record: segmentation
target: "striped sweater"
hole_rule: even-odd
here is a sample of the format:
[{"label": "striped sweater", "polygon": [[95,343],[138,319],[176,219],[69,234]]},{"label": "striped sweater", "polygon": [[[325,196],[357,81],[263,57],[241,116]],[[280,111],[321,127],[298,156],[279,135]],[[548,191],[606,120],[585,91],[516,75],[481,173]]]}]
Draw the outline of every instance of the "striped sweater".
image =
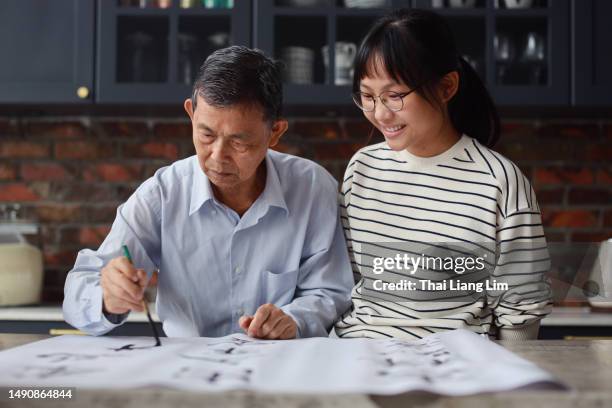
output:
[{"label": "striped sweater", "polygon": [[[427,158],[417,157],[406,151],[392,151],[385,142],[363,148],[354,155],[347,168],[340,196],[343,225],[356,282],[352,292],[352,307],[336,322],[335,329],[338,337],[384,337],[421,338],[435,332],[463,328],[482,334],[504,338],[533,337],[541,318],[550,312],[552,303],[549,283],[545,275],[551,265],[541,222],[540,210],[530,183],[513,162],[464,134],[458,142],[442,154]],[[449,301],[444,296],[421,299],[396,297],[392,300],[365,295],[372,283],[372,273],[365,273],[368,248],[390,243],[408,242],[429,245],[453,242],[480,244],[489,243],[496,251],[490,272],[495,279],[508,284],[508,290],[490,290],[463,301]],[[406,279],[419,277],[405,272]]]}]

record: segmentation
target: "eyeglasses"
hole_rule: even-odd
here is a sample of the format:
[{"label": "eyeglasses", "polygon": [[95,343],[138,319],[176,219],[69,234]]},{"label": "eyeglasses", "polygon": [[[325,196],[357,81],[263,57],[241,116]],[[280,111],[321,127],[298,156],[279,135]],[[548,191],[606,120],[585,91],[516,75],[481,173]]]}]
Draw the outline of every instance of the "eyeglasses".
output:
[{"label": "eyeglasses", "polygon": [[382,92],[380,95],[376,96],[361,92],[357,92],[353,93],[353,100],[358,107],[365,112],[373,112],[376,107],[376,99],[379,99],[384,106],[391,111],[397,112],[403,109],[403,98],[407,96],[419,88],[415,88],[407,92],[401,93],[390,91]]}]

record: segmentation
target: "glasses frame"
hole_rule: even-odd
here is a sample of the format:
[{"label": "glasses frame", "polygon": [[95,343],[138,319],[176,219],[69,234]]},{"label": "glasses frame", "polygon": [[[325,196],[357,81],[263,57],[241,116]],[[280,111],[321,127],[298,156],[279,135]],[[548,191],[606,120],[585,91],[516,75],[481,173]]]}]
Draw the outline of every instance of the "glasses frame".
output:
[{"label": "glasses frame", "polygon": [[[418,87],[406,92],[385,91],[377,95],[370,95],[361,91],[357,92],[353,92],[352,97],[355,104],[358,108],[364,112],[375,112],[376,108],[377,99],[380,100],[381,104],[391,112],[398,112],[402,110],[404,106],[404,98],[414,92],[417,91]],[[385,94],[393,94],[399,96],[401,101],[401,107],[398,109],[392,109],[380,98]],[[362,107],[358,101],[361,97],[362,94],[366,94],[370,96],[373,100],[374,104],[373,108],[369,110]]]}]

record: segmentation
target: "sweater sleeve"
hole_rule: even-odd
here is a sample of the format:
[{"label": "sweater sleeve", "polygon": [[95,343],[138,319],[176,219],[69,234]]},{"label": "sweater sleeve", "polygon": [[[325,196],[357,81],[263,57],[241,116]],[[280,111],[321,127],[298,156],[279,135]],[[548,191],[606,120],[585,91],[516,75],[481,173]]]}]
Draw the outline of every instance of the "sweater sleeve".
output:
[{"label": "sweater sleeve", "polygon": [[343,181],[339,195],[339,202],[342,228],[343,228],[345,238],[354,279],[356,284],[361,278],[361,274],[356,259],[354,248],[354,243],[352,239],[348,213],[349,211],[353,174],[355,163],[353,158],[346,169]]},{"label": "sweater sleeve", "polygon": [[539,321],[551,311],[552,305],[550,284],[547,275],[550,268],[550,259],[542,225],[540,212],[536,205],[535,207],[522,208],[506,216],[497,231],[498,258],[491,277],[491,283],[498,283],[507,284],[507,289],[491,290],[487,292],[489,305],[493,311],[494,323],[498,330],[498,337],[504,339],[537,338]]}]

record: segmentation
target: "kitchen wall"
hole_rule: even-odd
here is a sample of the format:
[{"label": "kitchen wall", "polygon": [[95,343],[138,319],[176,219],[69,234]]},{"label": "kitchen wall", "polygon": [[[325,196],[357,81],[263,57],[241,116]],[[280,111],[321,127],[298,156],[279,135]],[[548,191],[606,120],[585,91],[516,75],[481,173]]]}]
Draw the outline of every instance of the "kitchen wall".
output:
[{"label": "kitchen wall", "polygon": [[[20,203],[22,217],[36,219],[41,223],[46,273],[43,295],[43,301],[60,302],[63,296],[63,282],[80,248],[97,248],[109,230],[118,205],[127,199],[134,189],[158,168],[193,153],[190,124],[182,118],[141,119],[130,117],[77,117],[46,117],[33,119],[20,117],[0,118],[0,203]],[[612,237],[612,119],[567,119],[560,118],[543,120],[522,119],[504,119],[501,140],[495,149],[515,161],[533,182],[542,210],[548,240],[554,242],[594,242]],[[278,146],[279,150],[309,158],[323,165],[339,180],[348,161],[354,152],[368,141],[371,128],[364,120],[356,118],[310,118],[291,117],[289,132]],[[373,141],[381,140],[379,135],[374,135]]]}]

